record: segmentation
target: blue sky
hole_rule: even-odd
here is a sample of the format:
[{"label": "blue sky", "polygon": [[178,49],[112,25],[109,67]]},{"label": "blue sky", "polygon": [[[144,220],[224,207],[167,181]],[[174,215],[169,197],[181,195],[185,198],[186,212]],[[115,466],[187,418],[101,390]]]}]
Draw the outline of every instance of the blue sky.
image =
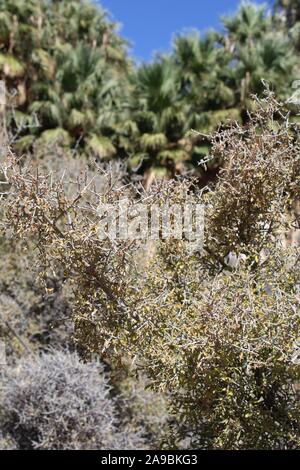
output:
[{"label": "blue sky", "polygon": [[[155,52],[164,52],[170,49],[173,34],[191,28],[196,28],[202,32],[211,28],[220,28],[220,23],[219,19],[221,15],[234,12],[237,8],[240,2],[236,0],[134,0],[100,0],[99,2],[105,9],[110,11],[112,18],[122,24],[121,34],[133,44],[132,54],[137,61],[149,61]],[[256,3],[267,3],[271,4],[271,0],[256,0]]]}]

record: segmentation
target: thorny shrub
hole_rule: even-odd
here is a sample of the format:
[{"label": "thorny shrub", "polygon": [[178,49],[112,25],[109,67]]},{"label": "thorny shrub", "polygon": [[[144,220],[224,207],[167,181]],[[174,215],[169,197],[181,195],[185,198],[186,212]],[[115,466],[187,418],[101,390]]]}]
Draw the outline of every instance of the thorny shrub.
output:
[{"label": "thorny shrub", "polygon": [[[12,237],[35,237],[40,251],[41,266],[45,273],[59,268],[74,288],[73,313],[78,341],[91,351],[99,353],[119,367],[130,358],[135,367],[146,373],[153,388],[170,393],[173,412],[180,415],[182,424],[168,437],[173,444],[180,437],[190,437],[191,446],[209,448],[297,448],[300,443],[300,421],[297,391],[299,376],[299,247],[284,247],[282,240],[285,233],[299,224],[298,215],[292,212],[293,203],[299,199],[300,160],[299,128],[289,122],[289,116],[271,94],[257,104],[256,111],[244,128],[236,124],[213,135],[211,158],[223,162],[215,187],[197,190],[197,184],[187,179],[153,185],[147,194],[137,186],[109,185],[105,194],[95,191],[97,172],[91,181],[71,181],[65,176],[59,180],[51,173],[31,172],[30,167],[10,158],[3,171],[10,188],[10,195],[6,196],[4,223]],[[98,209],[103,202],[117,203],[121,196],[149,203],[200,201],[206,206],[204,251],[189,254],[184,241],[170,240],[157,243],[153,255],[142,272],[136,265],[139,242],[100,240],[97,231],[102,222]],[[77,188],[76,195],[68,197],[70,184]]]}]

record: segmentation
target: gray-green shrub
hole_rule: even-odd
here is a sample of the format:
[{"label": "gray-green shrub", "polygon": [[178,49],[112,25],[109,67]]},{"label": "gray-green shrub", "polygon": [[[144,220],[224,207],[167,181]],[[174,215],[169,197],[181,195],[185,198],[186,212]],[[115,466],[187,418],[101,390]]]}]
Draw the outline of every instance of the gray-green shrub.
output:
[{"label": "gray-green shrub", "polygon": [[2,441],[7,447],[12,441],[17,449],[77,449],[116,449],[139,448],[143,445],[141,436],[137,431],[134,435],[129,433],[119,425],[115,404],[115,400],[111,396],[111,390],[105,373],[101,364],[95,362],[86,364],[80,361],[79,357],[74,353],[59,351],[55,351],[38,356],[24,357],[14,367],[8,367],[3,373],[3,382],[1,388],[1,405],[0,409],[1,425],[3,437]]}]

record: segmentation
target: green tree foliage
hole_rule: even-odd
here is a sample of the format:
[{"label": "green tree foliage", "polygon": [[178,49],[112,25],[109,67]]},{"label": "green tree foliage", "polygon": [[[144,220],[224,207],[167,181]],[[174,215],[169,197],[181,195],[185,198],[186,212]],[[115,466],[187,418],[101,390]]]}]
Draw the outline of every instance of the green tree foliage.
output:
[{"label": "green tree foliage", "polygon": [[242,4],[236,14],[222,19],[224,28],[220,33],[212,31],[202,36],[192,33],[176,37],[170,55],[156,57],[152,63],[134,67],[127,55],[127,43],[118,35],[116,26],[99,7],[77,0],[56,2],[41,0],[19,1],[1,0],[0,5],[0,74],[6,80],[9,90],[15,90],[10,102],[14,111],[7,114],[6,120],[13,132],[18,151],[58,145],[103,159],[122,158],[128,159],[131,170],[146,175],[145,185],[149,186],[155,175],[174,175],[196,167],[209,151],[209,141],[203,136],[188,133],[192,127],[206,135],[229,119],[244,123],[248,118],[247,110],[253,106],[252,94],[262,94],[265,80],[281,99],[287,99],[292,93],[291,85],[299,70],[298,48],[299,44],[299,2],[277,2],[273,17],[264,7],[246,2]]},{"label": "green tree foliage", "polygon": [[[77,0],[64,2],[36,0],[15,2],[3,0],[0,4],[0,40],[1,48],[0,63],[2,76],[6,79],[9,90],[17,90],[14,104],[18,111],[11,114],[10,123],[15,132],[20,134],[19,146],[22,150],[31,145],[37,136],[40,144],[52,143],[63,135],[65,145],[74,145],[78,140],[81,146],[87,147],[91,140],[94,144],[93,131],[97,136],[100,156],[110,157],[116,152],[112,141],[109,147],[103,143],[103,132],[113,126],[118,118],[118,108],[124,80],[131,64],[126,56],[126,43],[116,33],[116,25],[110,22],[102,10],[88,3]],[[38,126],[31,122],[31,115],[38,115]],[[31,125],[29,132],[33,134],[30,140],[28,130],[24,124]],[[22,139],[24,132],[26,137]]]},{"label": "green tree foliage", "polygon": [[180,89],[171,59],[167,57],[155,60],[151,65],[144,65],[139,68],[134,79],[134,88],[135,92],[132,98],[132,108],[134,153],[130,162],[134,166],[140,166],[144,172],[152,167],[163,174],[164,168],[174,175],[176,171],[176,164],[187,160],[189,156],[188,152],[190,145],[184,137],[189,128],[189,122],[186,118],[188,107],[180,98]]},{"label": "green tree foliage", "polygon": [[298,0],[277,0],[275,4],[276,9],[277,9],[284,12],[286,22],[288,27],[290,27],[294,26],[297,22],[300,22],[300,5]]}]

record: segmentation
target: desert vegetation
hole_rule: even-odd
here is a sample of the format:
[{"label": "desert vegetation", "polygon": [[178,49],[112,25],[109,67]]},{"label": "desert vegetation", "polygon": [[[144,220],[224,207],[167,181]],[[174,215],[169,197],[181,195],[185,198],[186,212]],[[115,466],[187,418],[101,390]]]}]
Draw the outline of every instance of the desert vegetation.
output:
[{"label": "desert vegetation", "polygon": [[[78,1],[0,1],[0,73],[7,92],[1,110],[0,340],[5,343],[6,365],[0,365],[0,449],[298,449],[300,444],[299,382],[300,378],[299,255],[300,146],[298,101],[300,1],[276,1],[272,12],[248,2],[241,5],[235,16],[223,18],[224,30],[200,36],[196,33],[176,36],[171,54],[156,57],[151,63],[136,66],[128,56],[127,45],[105,13],[90,3]],[[147,209],[169,205],[202,204],[205,217],[203,247],[191,250],[186,239],[169,238],[154,240],[104,237],[99,235],[106,222],[100,209],[107,204],[116,209],[123,200],[133,209],[141,202]]]}]

